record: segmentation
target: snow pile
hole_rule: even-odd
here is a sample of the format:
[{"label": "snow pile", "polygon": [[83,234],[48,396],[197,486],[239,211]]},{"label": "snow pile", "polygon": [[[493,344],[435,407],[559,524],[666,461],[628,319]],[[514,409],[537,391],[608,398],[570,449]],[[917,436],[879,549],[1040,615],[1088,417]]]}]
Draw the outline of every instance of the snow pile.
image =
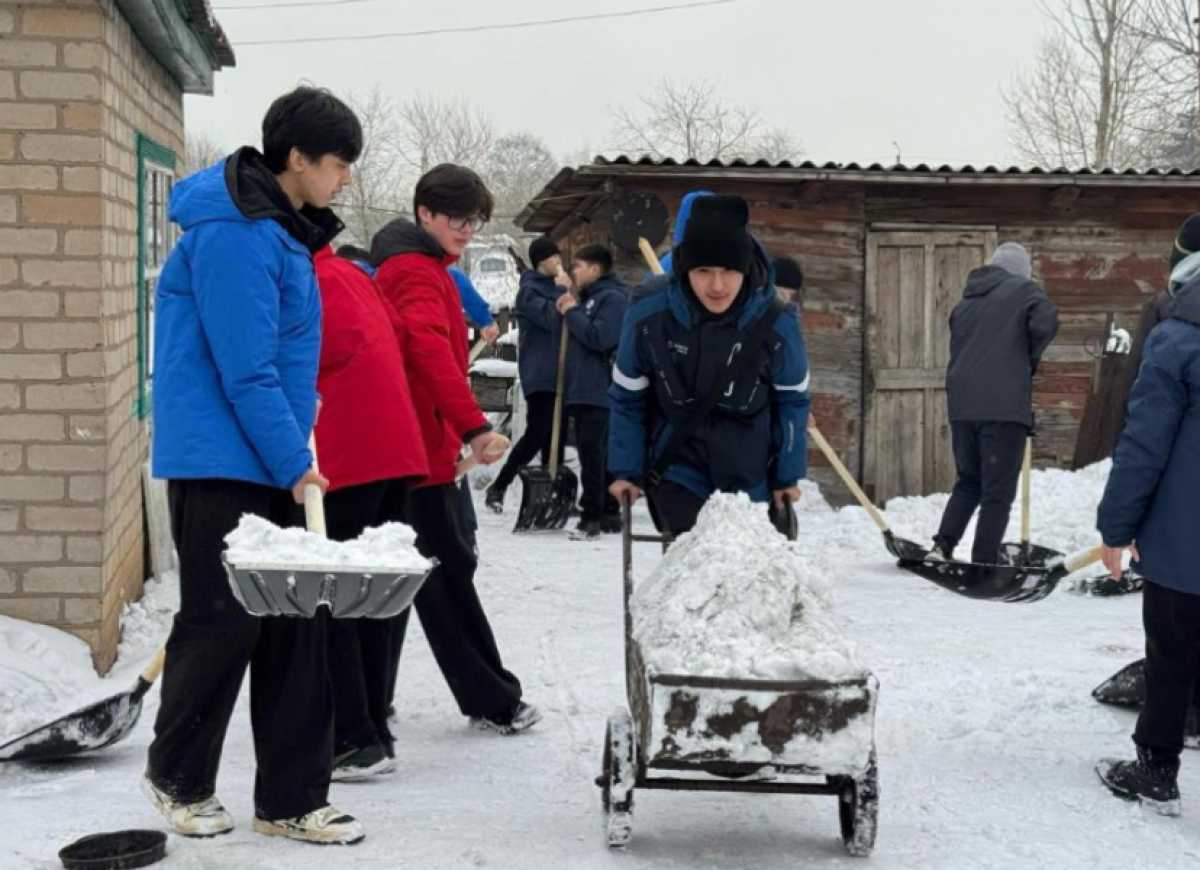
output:
[{"label": "snow pile", "polygon": [[517,346],[519,341],[519,328],[514,324],[511,328],[497,339],[497,344],[508,346]]},{"label": "snow pile", "polygon": [[831,589],[823,568],[815,571],[799,549],[772,528],[764,505],[751,503],[745,494],[715,494],[701,511],[694,529],[674,543],[651,576],[637,588],[632,602],[634,633],[648,667],[662,673],[784,680],[813,678],[835,681],[857,677],[864,673],[853,648],[832,616]]},{"label": "snow pile", "polygon": [[0,744],[48,723],[82,705],[81,698],[94,696],[98,679],[93,668],[90,650],[85,642],[75,636],[54,628],[0,616]]},{"label": "snow pile", "polygon": [[471,366],[470,373],[492,378],[504,378],[515,379],[518,375],[518,366],[517,362],[500,359],[491,358],[478,360]]},{"label": "snow pile", "polygon": [[159,579],[151,578],[145,581],[142,597],[136,601],[126,603],[121,619],[121,637],[118,650],[118,658],[123,661],[134,661],[148,658],[157,647],[165,643],[180,603],[179,586],[179,577],[176,571],[165,572]]},{"label": "snow pile", "polygon": [[337,542],[299,528],[281,528],[258,516],[247,514],[242,516],[237,528],[226,536],[226,559],[239,567],[254,567],[286,565],[332,567],[342,570],[357,570],[368,572],[425,573],[433,566],[415,550],[415,533],[409,526],[399,523],[388,523],[367,530],[350,542]]}]

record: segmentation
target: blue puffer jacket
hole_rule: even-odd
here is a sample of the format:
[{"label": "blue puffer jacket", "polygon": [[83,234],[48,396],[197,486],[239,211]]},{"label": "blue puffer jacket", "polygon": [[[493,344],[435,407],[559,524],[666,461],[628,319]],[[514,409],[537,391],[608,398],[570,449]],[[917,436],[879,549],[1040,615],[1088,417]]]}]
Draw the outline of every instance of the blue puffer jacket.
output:
[{"label": "blue puffer jacket", "polygon": [[564,291],[553,279],[534,270],[526,270],[521,276],[514,312],[519,324],[518,349],[519,375],[523,394],[528,397],[534,393],[555,392],[558,354],[562,320],[554,304]]},{"label": "blue puffer jacket", "polygon": [[565,314],[565,321],[570,333],[566,370],[565,401],[567,405],[586,405],[608,408],[612,365],[629,299],[628,289],[614,274],[608,274],[598,279],[584,290],[580,303]]},{"label": "blue puffer jacket", "polygon": [[1130,394],[1126,423],[1113,456],[1113,466],[1098,513],[1098,528],[1106,544],[1121,547],[1136,541],[1141,558],[1138,570],[1154,583],[1185,593],[1200,595],[1200,537],[1195,519],[1200,508],[1200,278],[1178,291],[1167,320],[1154,327],[1145,343],[1140,371]]},{"label": "blue puffer jacket", "polygon": [[481,329],[494,324],[494,319],[487,301],[481,297],[470,278],[459,267],[453,266],[448,269],[458,290],[463,307],[470,322]]},{"label": "blue puffer jacket", "polygon": [[253,149],[245,149],[179,183],[172,192],[169,216],[186,230],[163,268],[156,290],[154,395],[153,474],[161,479],[228,478],[284,488],[293,486],[313,462],[306,444],[314,423],[321,330],[321,301],[311,256],[342,227],[329,210],[296,211]]},{"label": "blue puffer jacket", "polygon": [[[613,477],[641,484],[651,462],[662,452],[673,428],[688,418],[694,406],[710,394],[738,343],[773,302],[776,290],[764,250],[756,243],[756,265],[735,305],[722,316],[707,315],[680,274],[641,288],[625,319],[610,391],[612,413],[608,462]],[[754,500],[765,500],[771,490],[795,485],[806,473],[806,428],[810,402],[808,362],[795,307],[790,305],[777,315],[771,336],[757,352],[762,356],[758,367],[751,365],[679,452],[663,476],[706,498],[714,491],[746,491]]]}]

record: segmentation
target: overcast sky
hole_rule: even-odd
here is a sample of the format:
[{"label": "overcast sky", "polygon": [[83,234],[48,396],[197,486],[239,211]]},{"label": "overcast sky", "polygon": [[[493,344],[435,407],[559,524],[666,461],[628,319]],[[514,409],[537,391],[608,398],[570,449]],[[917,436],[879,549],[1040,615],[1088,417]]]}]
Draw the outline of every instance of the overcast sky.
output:
[{"label": "overcast sky", "polygon": [[1016,163],[1009,147],[1000,90],[1031,60],[1047,27],[1033,0],[736,0],[730,4],[629,18],[490,32],[292,45],[238,45],[253,40],[365,34],[511,22],[668,5],[687,0],[419,0],[369,0],[273,9],[234,10],[231,5],[284,4],[285,0],[213,0],[216,13],[235,49],[238,67],[217,73],[214,97],[188,97],[185,103],[189,132],[202,133],[225,147],[258,142],[260,117],[272,98],[305,79],[343,94],[367,91],[377,83],[398,100],[418,92],[465,98],[489,110],[500,132],[532,131],[543,137],[558,157],[611,146],[611,108],[631,103],[663,76],[715,79],[728,100],[756,107],[770,124],[794,130],[812,161],[893,161],[897,142],[905,162]]}]

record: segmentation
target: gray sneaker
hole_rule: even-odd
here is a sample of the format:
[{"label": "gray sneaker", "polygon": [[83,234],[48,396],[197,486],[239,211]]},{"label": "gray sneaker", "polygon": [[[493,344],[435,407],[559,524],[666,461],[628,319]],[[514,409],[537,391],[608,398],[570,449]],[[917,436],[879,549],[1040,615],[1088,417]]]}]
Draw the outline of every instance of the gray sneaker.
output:
[{"label": "gray sneaker", "polygon": [[365,833],[362,824],[353,817],[329,805],[296,818],[269,820],[256,816],[253,821],[253,831],[269,836],[280,836],[304,842],[323,845],[352,845],[364,839]]},{"label": "gray sneaker", "polygon": [[490,730],[508,736],[514,735],[527,730],[542,719],[542,715],[537,708],[522,701],[518,703],[509,716],[505,717],[471,717],[470,722],[472,727],[482,730]]},{"label": "gray sneaker", "polygon": [[234,827],[233,819],[220,802],[213,796],[189,803],[178,801],[156,786],[145,774],[142,779],[142,790],[155,808],[166,820],[173,831],[183,836],[199,838],[213,837],[230,832]]}]

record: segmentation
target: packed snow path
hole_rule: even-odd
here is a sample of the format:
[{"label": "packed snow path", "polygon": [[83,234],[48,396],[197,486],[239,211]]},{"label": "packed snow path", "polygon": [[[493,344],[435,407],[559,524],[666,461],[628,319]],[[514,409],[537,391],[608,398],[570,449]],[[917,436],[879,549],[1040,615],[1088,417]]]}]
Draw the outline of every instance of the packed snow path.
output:
[{"label": "packed snow path", "polygon": [[[518,537],[509,533],[520,496],[514,486],[503,518],[482,512],[480,587],[508,666],[524,681],[527,697],[547,714],[531,733],[511,739],[467,730],[414,622],[401,669],[399,771],[388,780],[333,786],[332,801],[364,820],[368,839],[352,849],[321,848],[264,838],[250,832],[253,757],[244,696],[230,728],[217,792],[239,824],[233,834],[205,842],[172,838],[164,868],[287,870],[310,868],[714,868],[1082,868],[1186,868],[1200,863],[1200,753],[1185,751],[1182,776],[1184,818],[1167,820],[1115,799],[1100,787],[1091,766],[1100,755],[1130,753],[1133,715],[1094,704],[1092,687],[1141,653],[1140,595],[1116,600],[1081,598],[1062,589],[1036,605],[1012,605],[964,600],[891,566],[878,532],[857,508],[835,514],[806,496],[801,515],[801,543],[832,572],[837,614],[881,685],[877,738],[882,790],[879,837],[873,859],[849,859],[839,842],[836,803],[830,798],[647,791],[636,793],[633,841],[623,854],[603,846],[598,789],[594,786],[606,716],[624,702],[619,538],[571,543],[562,532]],[[87,832],[163,825],[137,789],[158,698],[154,691],[133,737],[100,755],[50,767],[0,767],[0,868],[57,868],[56,849]],[[1079,475],[1036,476],[1043,507],[1034,517],[1035,540],[1064,548],[1085,545],[1103,470]],[[88,699],[127,687],[168,627],[172,591],[162,583],[129,616],[119,666],[106,681],[91,680]],[[924,538],[932,531],[945,497],[896,502],[888,513],[899,534]],[[637,546],[637,575],[645,577],[657,558],[655,546]]]}]

